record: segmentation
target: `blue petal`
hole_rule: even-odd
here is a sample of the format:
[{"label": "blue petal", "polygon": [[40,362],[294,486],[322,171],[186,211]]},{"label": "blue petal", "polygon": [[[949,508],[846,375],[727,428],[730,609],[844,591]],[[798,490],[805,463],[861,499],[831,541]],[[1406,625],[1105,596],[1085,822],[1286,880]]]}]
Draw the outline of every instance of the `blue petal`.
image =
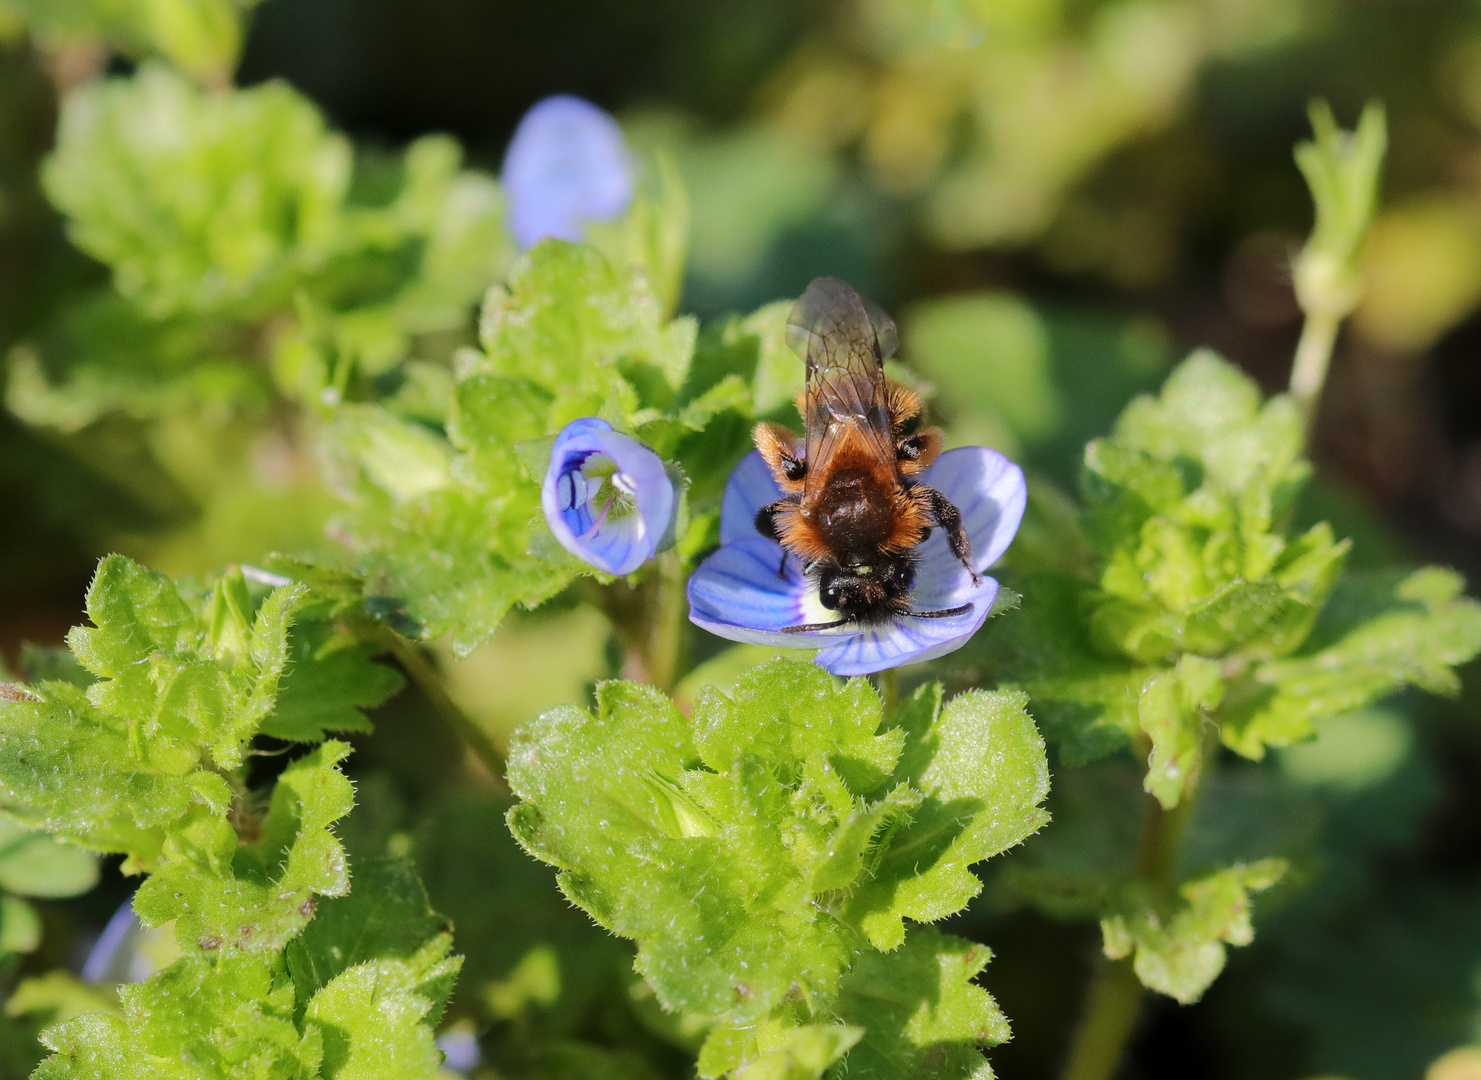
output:
[{"label": "blue petal", "polygon": [[[895,618],[884,624],[867,628],[861,633],[819,652],[814,659],[832,674],[844,676],[869,674],[901,665],[925,661],[953,651],[965,644],[984,622],[998,591],[998,582],[984,577],[974,591],[971,610],[958,616],[936,619]],[[918,592],[915,600],[918,610],[931,610],[920,604]]]},{"label": "blue petal", "polygon": [[[610,425],[598,418],[583,418],[572,422],[561,432],[552,447],[550,463],[542,488],[542,508],[554,536],[567,551],[601,570],[616,575],[629,574],[654,555],[671,519],[674,501],[672,483],[660,458],[650,449],[634,439],[612,430]],[[583,464],[593,454],[606,454],[630,491],[637,513],[598,521],[593,496],[601,493],[581,472]]]},{"label": "blue petal", "polygon": [[760,509],[780,499],[783,494],[759,451],[752,451],[737,466],[727,482],[722,501],[720,528],[721,544],[745,537],[759,537],[755,527],[755,516]]},{"label": "blue petal", "polygon": [[[816,588],[803,576],[798,558],[788,556],[782,576],[777,576],[782,554],[780,546],[757,535],[725,544],[692,572],[687,589],[691,621],[714,634],[734,641],[788,648],[815,648],[838,639],[840,632],[782,633],[784,627],[828,620],[832,615],[816,601]],[[858,633],[857,629],[842,630],[843,637]]]},{"label": "blue petal", "polygon": [[572,241],[582,240],[584,223],[616,220],[627,209],[634,192],[633,166],[619,126],[607,112],[577,96],[557,95],[538,102],[525,114],[514,134],[504,160],[502,179],[507,195],[510,230],[521,247],[527,249],[546,236]]},{"label": "blue petal", "polygon": [[923,483],[943,493],[961,512],[965,530],[971,543],[974,566],[980,574],[993,565],[1007,549],[1018,529],[1026,504],[1026,486],[1021,469],[996,451],[976,446],[953,449],[944,453],[920,477]]}]

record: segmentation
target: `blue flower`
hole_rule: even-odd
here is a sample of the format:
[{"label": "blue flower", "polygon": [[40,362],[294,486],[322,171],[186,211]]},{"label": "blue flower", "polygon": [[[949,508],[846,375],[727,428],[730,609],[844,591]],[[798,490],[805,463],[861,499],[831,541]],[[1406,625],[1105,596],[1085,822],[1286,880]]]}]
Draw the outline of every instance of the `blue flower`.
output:
[{"label": "blue flower", "polygon": [[607,573],[625,576],[654,556],[669,524],[674,506],[674,488],[660,457],[637,440],[614,431],[609,423],[597,418],[582,418],[567,425],[556,438],[542,489],[542,504],[545,516],[560,545],[577,557]]},{"label": "blue flower", "polygon": [[[757,511],[783,495],[759,453],[753,452],[739,464],[727,483],[721,510],[721,548],[697,568],[687,585],[691,621],[714,634],[736,641],[788,648],[819,648],[815,660],[835,675],[861,675],[940,656],[959,648],[983,625],[999,589],[997,580],[981,576],[975,585],[969,572],[950,552],[944,530],[937,527],[920,547],[912,604],[916,610],[942,610],[970,604],[970,610],[958,616],[935,619],[896,618],[874,625],[853,624],[815,633],[783,633],[785,627],[835,620],[838,615],[822,606],[816,584],[795,556],[787,556],[783,576],[777,576],[783,553],[779,544],[758,534],[753,523]],[[981,574],[1003,554],[1016,533],[1027,501],[1022,471],[1000,454],[982,447],[966,447],[944,452],[919,480],[940,491],[959,508],[972,547],[974,568]]]},{"label": "blue flower", "polygon": [[619,126],[607,112],[577,96],[559,95],[543,99],[528,110],[515,131],[504,160],[502,180],[508,198],[508,225],[521,249],[527,249],[546,236],[580,242],[585,223],[614,221],[625,212],[634,194],[634,168]]}]

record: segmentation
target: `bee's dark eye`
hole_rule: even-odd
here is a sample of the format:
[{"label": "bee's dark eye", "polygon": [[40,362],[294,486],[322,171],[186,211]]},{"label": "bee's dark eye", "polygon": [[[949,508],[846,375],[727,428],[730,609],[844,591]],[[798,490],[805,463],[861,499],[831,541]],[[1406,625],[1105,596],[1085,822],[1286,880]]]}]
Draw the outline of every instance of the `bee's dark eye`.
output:
[{"label": "bee's dark eye", "polygon": [[839,604],[841,591],[835,582],[828,581],[823,583],[820,589],[819,600],[827,610],[837,610]]},{"label": "bee's dark eye", "polygon": [[793,459],[787,459],[784,464],[784,472],[788,480],[795,482],[804,479],[807,471],[806,462]]},{"label": "bee's dark eye", "polygon": [[917,435],[901,440],[897,446],[897,458],[902,461],[913,461],[918,460],[924,449],[925,444],[923,439]]}]

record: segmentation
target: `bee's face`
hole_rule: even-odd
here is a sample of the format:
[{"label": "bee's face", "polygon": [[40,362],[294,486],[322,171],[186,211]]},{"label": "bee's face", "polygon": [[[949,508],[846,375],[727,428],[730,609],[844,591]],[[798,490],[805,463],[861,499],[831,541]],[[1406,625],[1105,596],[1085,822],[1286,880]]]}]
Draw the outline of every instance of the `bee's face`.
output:
[{"label": "bee's face", "polygon": [[915,572],[913,561],[908,555],[880,555],[871,558],[849,557],[839,562],[830,562],[824,565],[819,574],[819,599],[824,607],[850,619],[867,619],[872,616],[891,613],[903,603],[914,584]]}]

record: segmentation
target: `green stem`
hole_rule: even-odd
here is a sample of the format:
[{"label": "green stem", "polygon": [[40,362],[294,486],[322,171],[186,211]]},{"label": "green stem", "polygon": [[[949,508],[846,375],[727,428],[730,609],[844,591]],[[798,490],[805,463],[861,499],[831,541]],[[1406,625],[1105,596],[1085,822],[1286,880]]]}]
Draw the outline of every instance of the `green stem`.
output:
[{"label": "green stem", "polygon": [[687,630],[688,605],[686,591],[687,576],[683,561],[677,553],[671,550],[658,556],[658,580],[653,623],[651,627],[647,666],[651,683],[667,693],[672,690],[686,666],[689,637]]},{"label": "green stem", "polygon": [[1118,1067],[1126,1045],[1139,1017],[1143,990],[1129,960],[1110,960],[1102,955],[1097,958],[1096,969],[1088,990],[1085,1007],[1074,1034],[1069,1056],[1060,1080],[1111,1080]]},{"label": "green stem", "polygon": [[659,555],[655,566],[637,586],[621,581],[602,586],[591,583],[588,593],[607,617],[625,654],[624,677],[651,684],[666,692],[670,692],[686,669],[689,638],[687,627],[686,566],[677,552],[670,551]]},{"label": "green stem", "polygon": [[488,734],[467,715],[447,691],[442,676],[423,651],[410,641],[381,624],[367,621],[356,621],[354,628],[357,636],[385,647],[396,659],[408,676],[418,687],[437,713],[454,731],[502,786],[507,762]]},{"label": "green stem", "polygon": [[[1070,1051],[1060,1080],[1111,1080],[1116,1075],[1140,1014],[1143,991],[1130,959],[1112,960],[1099,956],[1080,1020],[1072,1036]],[[1134,878],[1149,884],[1161,899],[1170,901],[1176,891],[1184,838],[1206,761],[1212,761],[1216,743],[1205,740],[1191,767],[1179,804],[1167,811],[1152,795],[1144,796],[1138,848],[1134,868]],[[1150,748],[1143,736],[1134,745],[1144,760]]]},{"label": "green stem", "polygon": [[1329,311],[1315,310],[1307,316],[1296,352],[1288,390],[1300,409],[1309,438],[1314,422],[1316,410],[1327,374],[1342,316]]}]

